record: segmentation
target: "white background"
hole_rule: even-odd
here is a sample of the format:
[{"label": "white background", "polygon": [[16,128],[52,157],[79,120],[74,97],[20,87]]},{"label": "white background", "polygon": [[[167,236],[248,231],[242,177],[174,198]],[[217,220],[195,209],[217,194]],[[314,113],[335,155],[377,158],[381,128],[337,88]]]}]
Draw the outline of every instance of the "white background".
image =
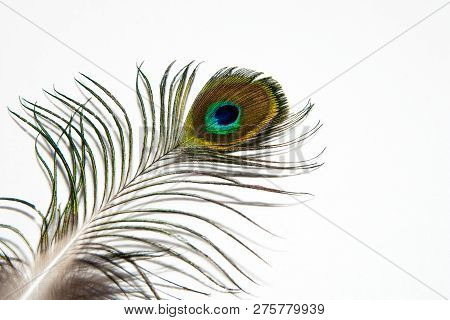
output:
[{"label": "white background", "polygon": [[[450,296],[450,180],[448,139],[450,132],[450,5],[428,19],[313,95],[310,99],[317,105],[312,116],[325,124],[320,133],[309,143],[316,150],[326,146],[323,168],[308,175],[276,181],[283,189],[306,191],[316,196],[306,204],[273,209],[248,208],[259,221],[287,239],[268,241],[270,249],[261,250],[273,267],[262,266],[258,274],[265,282],[251,291],[255,296],[264,298],[377,299],[443,299],[440,296],[311,210],[312,208],[444,296]],[[440,6],[444,1],[223,1],[159,1],[107,2],[87,1],[9,1],[5,3],[129,86],[134,86],[135,65],[145,60],[145,69],[155,86],[167,64],[176,58],[181,65],[193,59],[206,62],[200,70],[199,87],[218,67],[235,65],[263,71],[282,83],[290,103],[294,104]],[[55,87],[75,92],[73,78],[81,71],[96,78],[124,100],[133,101],[133,92],[91,63],[0,3],[0,151],[0,195],[21,197],[43,206],[47,204],[46,184],[35,160],[32,139],[23,132],[9,116],[6,106],[19,109],[18,95],[45,103],[41,89]]]}]

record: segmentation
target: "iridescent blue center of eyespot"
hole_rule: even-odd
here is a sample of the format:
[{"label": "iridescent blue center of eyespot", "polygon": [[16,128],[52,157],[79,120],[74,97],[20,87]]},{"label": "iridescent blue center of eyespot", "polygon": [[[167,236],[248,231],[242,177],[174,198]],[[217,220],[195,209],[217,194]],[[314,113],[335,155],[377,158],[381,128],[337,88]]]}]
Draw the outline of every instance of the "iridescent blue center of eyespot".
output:
[{"label": "iridescent blue center of eyespot", "polygon": [[231,133],[236,131],[240,125],[241,111],[241,107],[229,101],[219,101],[210,105],[207,110],[205,116],[205,127],[207,132],[221,135]]},{"label": "iridescent blue center of eyespot", "polygon": [[214,117],[219,125],[226,126],[231,124],[235,122],[237,119],[240,113],[239,108],[233,105],[223,105],[218,108],[214,113]]}]

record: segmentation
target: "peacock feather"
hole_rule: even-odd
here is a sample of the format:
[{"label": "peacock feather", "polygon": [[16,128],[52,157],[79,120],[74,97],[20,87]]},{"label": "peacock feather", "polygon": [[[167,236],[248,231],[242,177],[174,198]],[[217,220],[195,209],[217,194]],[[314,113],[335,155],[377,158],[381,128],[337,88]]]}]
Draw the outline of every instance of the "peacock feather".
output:
[{"label": "peacock feather", "polygon": [[[36,243],[16,225],[0,224],[0,231],[10,237],[0,237],[0,299],[114,299],[131,298],[154,299],[178,297],[183,298],[190,293],[208,295],[214,291],[236,294],[247,290],[241,285],[242,279],[254,281],[251,273],[238,262],[239,257],[225,249],[223,244],[226,240],[262,260],[246,236],[234,231],[241,223],[269,232],[240,210],[241,205],[262,204],[234,198],[229,191],[233,189],[284,194],[301,194],[249,183],[249,179],[295,175],[320,167],[316,157],[306,161],[280,161],[273,158],[297,147],[320,128],[320,123],[301,135],[291,136],[311,111],[312,103],[297,112],[290,111],[280,84],[273,79],[248,69],[222,68],[208,80],[187,111],[189,96],[199,65],[188,64],[170,77],[173,62],[165,71],[159,87],[159,104],[156,99],[148,78],[138,65],[135,88],[141,123],[136,124],[129,115],[127,108],[109,91],[98,82],[85,75],[77,82],[86,99],[79,101],[57,90],[44,92],[57,108],[46,107],[25,99],[20,99],[24,112],[9,111],[17,120],[35,132],[35,153],[49,183],[50,201],[44,209],[14,197],[2,197],[0,201],[29,212],[32,220],[38,222],[39,236]],[[136,143],[137,126],[143,128],[143,135]],[[184,206],[187,202],[196,204],[191,207]]]}]

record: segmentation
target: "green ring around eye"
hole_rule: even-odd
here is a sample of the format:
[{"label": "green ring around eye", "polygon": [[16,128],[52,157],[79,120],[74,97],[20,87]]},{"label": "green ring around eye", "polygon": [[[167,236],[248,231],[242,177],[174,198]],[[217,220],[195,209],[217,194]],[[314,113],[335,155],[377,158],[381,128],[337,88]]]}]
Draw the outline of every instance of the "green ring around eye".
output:
[{"label": "green ring around eye", "polygon": [[241,113],[241,107],[238,105],[229,101],[219,101],[211,104],[208,108],[205,114],[205,128],[207,132],[215,134],[222,135],[234,132],[240,127]]}]

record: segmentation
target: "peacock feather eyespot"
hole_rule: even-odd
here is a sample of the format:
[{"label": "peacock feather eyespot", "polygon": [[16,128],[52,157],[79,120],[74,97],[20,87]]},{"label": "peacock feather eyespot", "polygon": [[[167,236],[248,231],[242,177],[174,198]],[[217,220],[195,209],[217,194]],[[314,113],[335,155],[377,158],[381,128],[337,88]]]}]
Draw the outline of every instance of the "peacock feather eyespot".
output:
[{"label": "peacock feather eyespot", "polygon": [[206,148],[225,151],[232,151],[247,145],[259,146],[264,137],[271,137],[270,133],[281,123],[286,119],[288,111],[286,99],[279,83],[270,77],[259,78],[261,73],[246,69],[224,68],[215,74],[205,85],[194,101],[185,122],[181,145],[192,148]]},{"label": "peacock feather eyespot", "polygon": [[234,103],[229,101],[219,101],[211,104],[208,108],[205,114],[205,127],[206,131],[213,134],[222,135],[234,132],[239,129],[240,125],[241,113],[241,107]]}]

